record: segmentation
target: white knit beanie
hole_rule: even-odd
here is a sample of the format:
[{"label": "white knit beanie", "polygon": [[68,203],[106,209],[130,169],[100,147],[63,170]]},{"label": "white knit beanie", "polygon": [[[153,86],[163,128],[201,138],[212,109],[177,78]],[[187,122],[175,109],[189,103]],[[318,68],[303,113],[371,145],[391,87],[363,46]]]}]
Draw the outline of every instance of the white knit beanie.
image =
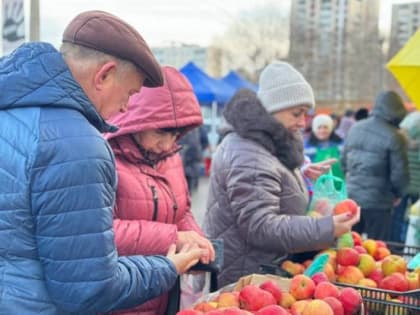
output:
[{"label": "white knit beanie", "polygon": [[326,126],[330,132],[331,131],[333,130],[333,126],[334,124],[332,119],[329,115],[323,114],[319,114],[315,116],[312,122],[312,131],[314,132],[321,126]]},{"label": "white knit beanie", "polygon": [[259,79],[259,88],[257,93],[258,97],[268,112],[273,113],[288,108],[300,105],[307,105],[314,109],[315,102],[312,88],[302,75],[292,66],[286,62],[278,61],[274,61],[265,68],[262,72]]}]

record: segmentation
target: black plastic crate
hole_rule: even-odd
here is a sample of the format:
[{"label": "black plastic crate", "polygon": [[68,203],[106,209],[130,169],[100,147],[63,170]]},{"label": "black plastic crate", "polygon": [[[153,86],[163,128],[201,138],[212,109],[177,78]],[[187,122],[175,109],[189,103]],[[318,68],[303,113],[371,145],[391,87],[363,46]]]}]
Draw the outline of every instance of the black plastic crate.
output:
[{"label": "black plastic crate", "polygon": [[420,248],[419,246],[415,246],[405,245],[404,243],[390,242],[384,242],[386,243],[388,248],[391,252],[393,254],[399,255],[405,258],[407,261],[414,257],[416,254],[420,252]]},{"label": "black plastic crate", "polygon": [[[363,299],[365,314],[374,315],[407,315],[420,314],[420,289],[403,292],[392,291],[375,288],[371,288],[354,285],[350,285],[341,283],[334,283],[341,287],[351,287],[359,291]],[[391,300],[388,299],[390,298],[401,301],[400,302]]]}]

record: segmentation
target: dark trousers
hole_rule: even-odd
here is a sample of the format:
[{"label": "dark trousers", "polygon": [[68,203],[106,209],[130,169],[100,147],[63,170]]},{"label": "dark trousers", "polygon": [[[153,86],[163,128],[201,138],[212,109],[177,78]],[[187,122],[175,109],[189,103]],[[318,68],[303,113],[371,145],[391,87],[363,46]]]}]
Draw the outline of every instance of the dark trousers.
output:
[{"label": "dark trousers", "polygon": [[405,215],[408,207],[416,202],[418,198],[418,194],[406,194],[401,200],[400,204],[394,208],[394,212],[393,213],[391,227],[392,225],[391,234],[391,241],[396,242],[405,243],[406,235],[408,227],[408,222]]},{"label": "dark trousers", "polygon": [[361,234],[366,233],[368,238],[373,239],[386,241],[390,241],[391,230],[392,210],[374,209],[370,209],[366,208],[361,210],[361,217],[359,223],[354,226],[353,230]]}]

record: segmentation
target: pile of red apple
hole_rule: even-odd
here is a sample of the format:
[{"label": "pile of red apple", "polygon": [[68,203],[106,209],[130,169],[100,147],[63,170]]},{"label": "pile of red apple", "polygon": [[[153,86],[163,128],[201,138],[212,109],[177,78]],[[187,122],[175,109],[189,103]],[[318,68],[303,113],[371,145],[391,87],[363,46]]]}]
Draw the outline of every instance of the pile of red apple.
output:
[{"label": "pile of red apple", "polygon": [[[338,249],[329,249],[323,252],[329,253],[329,260],[323,271],[319,274],[314,275],[314,277],[321,277],[329,280],[352,285],[356,285],[374,288],[379,288],[394,291],[403,292],[420,288],[420,269],[409,272],[407,269],[407,263],[402,256],[392,254],[383,241],[368,239],[363,241],[358,233],[352,232],[353,239],[355,246],[352,248],[346,247]],[[307,261],[301,264],[286,260],[281,265],[282,269],[293,275],[299,274],[303,273],[311,261]]]},{"label": "pile of red apple", "polygon": [[249,315],[253,314],[258,315],[347,315],[358,314],[362,303],[362,298],[357,290],[348,287],[341,289],[330,282],[324,281],[317,283],[310,278],[304,275],[296,275],[290,281],[290,286],[288,290],[282,290],[273,280],[268,280],[259,285],[250,284],[243,287],[240,291],[226,292],[221,293],[212,301],[198,303],[193,309],[188,309],[178,312],[177,315],[199,315],[203,313],[207,315]]}]

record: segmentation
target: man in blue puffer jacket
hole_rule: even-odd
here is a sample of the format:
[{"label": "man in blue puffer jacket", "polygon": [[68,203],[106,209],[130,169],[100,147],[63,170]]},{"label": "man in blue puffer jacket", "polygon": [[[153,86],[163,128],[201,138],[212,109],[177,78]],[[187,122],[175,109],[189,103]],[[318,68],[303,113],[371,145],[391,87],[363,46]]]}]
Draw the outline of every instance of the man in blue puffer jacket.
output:
[{"label": "man in blue puffer jacket", "polygon": [[166,256],[142,256],[118,257],[114,242],[114,234],[112,228],[116,178],[113,154],[100,133],[116,130],[104,121],[117,112],[125,110],[129,96],[139,91],[142,85],[151,87],[163,85],[161,70],[149,48],[137,31],[115,16],[99,11],[90,11],[78,15],[64,31],[61,53],[47,43],[32,43],[21,46],[10,55],[0,59],[0,314],[90,314],[131,307],[161,294],[174,284],[177,276],[197,261],[201,254],[200,250],[187,248],[175,255],[173,250]]}]

